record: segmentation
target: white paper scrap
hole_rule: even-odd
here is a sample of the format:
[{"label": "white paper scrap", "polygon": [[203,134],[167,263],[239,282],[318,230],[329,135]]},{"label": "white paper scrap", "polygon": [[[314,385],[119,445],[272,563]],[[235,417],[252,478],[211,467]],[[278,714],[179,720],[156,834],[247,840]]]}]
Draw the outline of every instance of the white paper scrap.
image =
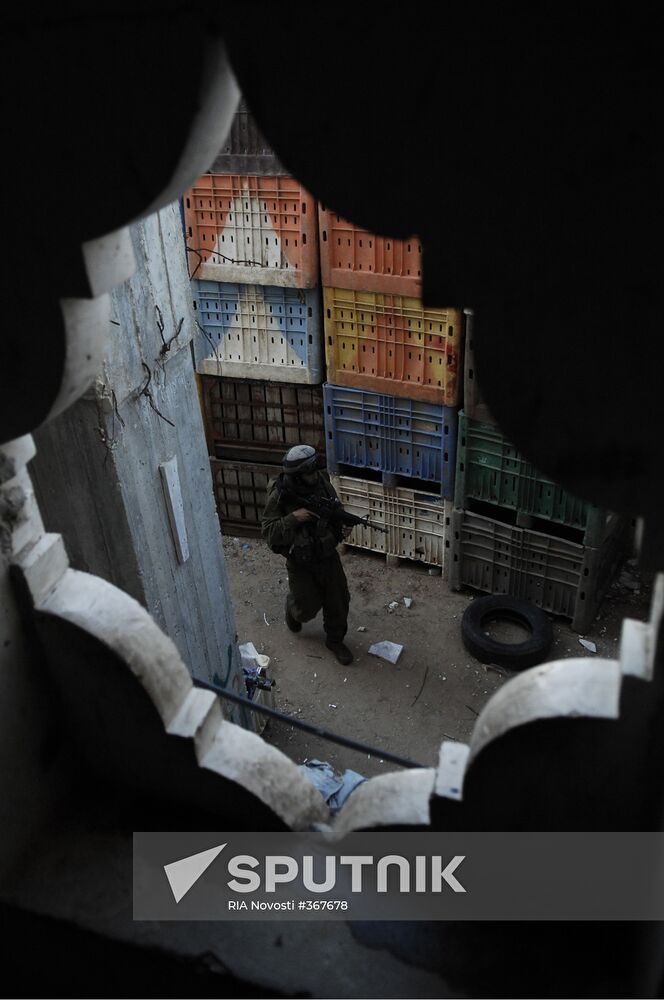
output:
[{"label": "white paper scrap", "polygon": [[372,645],[368,649],[369,654],[379,657],[391,663],[396,664],[400,656],[403,649],[402,645],[386,640]]}]

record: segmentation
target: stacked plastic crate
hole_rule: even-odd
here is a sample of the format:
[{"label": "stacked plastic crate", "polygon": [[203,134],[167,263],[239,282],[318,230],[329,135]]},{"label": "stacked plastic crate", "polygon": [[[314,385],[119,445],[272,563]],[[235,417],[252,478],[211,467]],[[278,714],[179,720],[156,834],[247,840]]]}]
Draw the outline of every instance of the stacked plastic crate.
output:
[{"label": "stacked plastic crate", "polygon": [[387,534],[356,526],[348,542],[352,545],[385,553],[388,557],[418,560],[441,569],[445,559],[446,501],[453,499],[459,380],[462,355],[463,320],[461,309],[430,309],[421,302],[422,249],[418,238],[396,240],[367,233],[322,206],[318,209],[327,381],[323,387],[328,464],[338,493],[347,510],[368,515],[388,529]]},{"label": "stacked plastic crate", "polygon": [[324,449],[323,403],[322,399],[323,355],[316,202],[279,162],[242,101],[234,120],[228,140],[209,171],[182,197],[185,238],[198,327],[194,349],[219,516],[224,532],[258,534],[268,480],[278,472],[285,450],[302,439]]},{"label": "stacked plastic crate", "polygon": [[481,396],[476,377],[473,352],[472,313],[468,311],[466,333],[464,408],[459,417],[455,501],[446,540],[447,554],[446,573],[453,590],[466,585],[484,592],[520,597],[549,612],[570,618],[574,629],[582,634],[590,629],[604,594],[629,544],[632,522],[571,495],[529,463],[499,430]]}]

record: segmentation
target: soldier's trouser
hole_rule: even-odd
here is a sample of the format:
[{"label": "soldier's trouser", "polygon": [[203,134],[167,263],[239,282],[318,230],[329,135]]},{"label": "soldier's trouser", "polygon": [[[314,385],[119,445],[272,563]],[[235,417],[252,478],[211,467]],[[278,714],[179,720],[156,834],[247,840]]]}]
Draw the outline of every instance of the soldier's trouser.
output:
[{"label": "soldier's trouser", "polygon": [[339,555],[336,551],[331,557],[306,567],[300,566],[288,559],[287,564],[289,591],[287,598],[288,611],[297,622],[306,622],[314,618],[322,607],[324,629],[329,640],[333,642],[342,642],[347,630],[347,620],[350,597],[346,578]]}]

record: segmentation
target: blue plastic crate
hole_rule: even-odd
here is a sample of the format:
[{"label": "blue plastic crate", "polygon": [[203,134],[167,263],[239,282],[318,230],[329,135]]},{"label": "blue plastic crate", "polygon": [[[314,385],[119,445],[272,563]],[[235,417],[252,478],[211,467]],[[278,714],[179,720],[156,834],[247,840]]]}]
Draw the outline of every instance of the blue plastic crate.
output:
[{"label": "blue plastic crate", "polygon": [[202,331],[197,339],[197,351],[203,359],[197,366],[200,374],[221,374],[233,377],[300,382],[319,385],[322,380],[322,366],[323,352],[319,290],[195,280],[193,286],[195,314]]},{"label": "blue plastic crate", "polygon": [[337,472],[340,466],[353,466],[436,484],[436,489],[446,500],[454,497],[458,409],[435,404],[325,383],[323,387],[328,466],[332,472]]}]

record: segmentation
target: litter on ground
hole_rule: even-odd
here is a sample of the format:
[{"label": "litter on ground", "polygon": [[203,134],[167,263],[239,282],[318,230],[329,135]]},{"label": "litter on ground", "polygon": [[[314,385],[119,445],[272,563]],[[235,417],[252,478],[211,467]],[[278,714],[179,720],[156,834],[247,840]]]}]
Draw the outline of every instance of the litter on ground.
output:
[{"label": "litter on ground", "polygon": [[376,656],[391,663],[396,664],[400,656],[403,649],[402,645],[386,640],[372,645],[368,649],[369,654]]},{"label": "litter on ground", "polygon": [[239,651],[243,665],[251,667],[257,665],[265,669],[270,663],[270,657],[266,655],[258,653],[252,642],[248,642],[239,645]]},{"label": "litter on ground", "polygon": [[303,764],[299,765],[299,769],[315,786],[328,804],[332,813],[337,812],[354,789],[365,780],[364,776],[353,770],[347,769],[342,773],[333,768],[328,762],[315,759],[306,759]]}]

